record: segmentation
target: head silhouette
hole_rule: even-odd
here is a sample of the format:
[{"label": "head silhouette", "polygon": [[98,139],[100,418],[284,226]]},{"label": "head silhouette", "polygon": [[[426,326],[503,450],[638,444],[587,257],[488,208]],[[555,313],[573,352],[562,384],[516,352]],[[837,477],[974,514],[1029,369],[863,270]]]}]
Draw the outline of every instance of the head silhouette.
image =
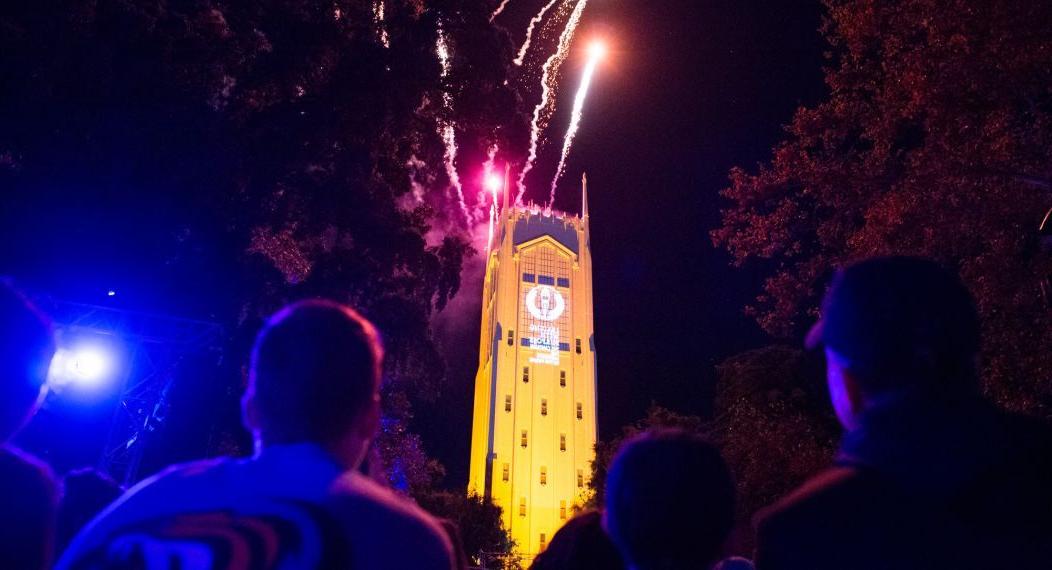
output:
[{"label": "head silhouette", "polygon": [[567,522],[555,533],[546,549],[536,557],[531,566],[531,570],[622,570],[625,566],[618,551],[603,529],[601,523],[601,513],[597,511],[589,511],[577,515]]},{"label": "head silhouette", "polygon": [[734,510],[734,487],[728,468],[717,450],[699,436],[678,430],[658,430],[646,433],[626,443],[612,462],[606,482],[606,500],[605,527],[629,567],[644,570],[661,570],[677,568],[707,568],[718,560],[733,524]]},{"label": "head silhouette", "polygon": [[940,398],[979,392],[975,363],[980,341],[978,316],[970,294],[957,276],[929,260],[910,257],[881,257],[865,260],[847,267],[837,273],[823,303],[822,318],[808,335],[808,347],[823,346],[827,355],[829,391],[838,417],[848,430],[855,427],[866,403],[890,394],[909,392]]},{"label": "head silhouette", "polygon": [[258,447],[281,444],[318,443],[352,466],[360,462],[367,443],[375,433],[379,422],[379,394],[382,351],[379,335],[373,325],[349,307],[331,301],[309,300],[289,305],[272,316],[258,335],[251,358],[249,385],[243,400],[243,406],[246,426],[254,433]]}]

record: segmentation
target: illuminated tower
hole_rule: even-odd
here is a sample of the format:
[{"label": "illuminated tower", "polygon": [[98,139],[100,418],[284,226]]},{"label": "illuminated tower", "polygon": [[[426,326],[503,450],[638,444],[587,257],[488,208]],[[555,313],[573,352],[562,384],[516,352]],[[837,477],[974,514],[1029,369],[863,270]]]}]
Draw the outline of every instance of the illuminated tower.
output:
[{"label": "illuminated tower", "polygon": [[586,180],[582,180],[582,216],[545,212],[534,206],[508,208],[507,188],[487,264],[484,283],[479,367],[476,377],[469,485],[467,491],[492,498],[503,510],[503,520],[517,544],[517,554],[531,556],[543,550],[555,531],[571,516],[574,505],[582,499],[589,477],[596,439],[596,363],[593,330],[592,279]]}]

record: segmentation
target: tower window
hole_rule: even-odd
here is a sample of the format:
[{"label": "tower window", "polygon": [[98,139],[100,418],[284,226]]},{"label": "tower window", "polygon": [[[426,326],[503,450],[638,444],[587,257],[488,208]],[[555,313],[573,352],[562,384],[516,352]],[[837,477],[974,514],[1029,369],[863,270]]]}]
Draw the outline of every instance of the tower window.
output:
[{"label": "tower window", "polygon": [[539,549],[542,550],[542,551],[546,549],[546,534],[544,533],[540,533],[539,542]]},{"label": "tower window", "polygon": [[580,338],[576,338],[575,341],[575,350],[576,354],[580,354],[582,353],[582,349],[581,340]]},{"label": "tower window", "polygon": [[510,330],[508,331],[507,344],[509,346],[514,346],[514,339],[515,335],[514,330]]},{"label": "tower window", "polygon": [[523,497],[520,498],[519,507],[519,516],[521,517],[525,517],[526,515],[526,499]]},{"label": "tower window", "polygon": [[546,485],[547,483],[547,468],[542,466],[540,469],[540,484],[542,485]]},{"label": "tower window", "polygon": [[567,278],[563,278],[559,277],[561,278],[557,278],[557,286],[563,288],[569,288],[570,286],[570,280]]},{"label": "tower window", "polygon": [[556,284],[554,276],[543,275],[539,275],[537,281],[540,284],[547,285],[551,286]]},{"label": "tower window", "polygon": [[577,487],[579,488],[583,488],[584,484],[583,472],[580,468],[576,472],[576,477]]},{"label": "tower window", "polygon": [[559,383],[560,387],[566,387],[566,371],[564,370],[560,370],[559,377]]},{"label": "tower window", "polygon": [[523,371],[522,379],[524,383],[528,383],[530,380],[530,374],[529,367],[525,367],[524,366]]},{"label": "tower window", "polygon": [[576,416],[578,420],[584,419],[583,418],[583,407],[582,405],[579,401],[576,405]]},{"label": "tower window", "polygon": [[566,501],[561,499],[560,504],[559,511],[559,515],[561,520],[566,520],[567,511],[566,510]]},{"label": "tower window", "polygon": [[504,406],[505,412],[511,412],[512,408],[512,398],[510,395],[506,395],[504,401]]},{"label": "tower window", "polygon": [[526,448],[528,444],[528,437],[527,430],[522,430],[521,433],[521,447]]},{"label": "tower window", "polygon": [[560,451],[565,452],[566,450],[566,435],[564,434],[560,434],[560,441],[559,445]]},{"label": "tower window", "polygon": [[548,404],[546,399],[542,399],[541,402],[541,415],[543,416],[547,416],[548,414]]},{"label": "tower window", "polygon": [[510,478],[510,466],[508,463],[504,463],[502,469],[502,481],[508,482]]},{"label": "tower window", "polygon": [[536,281],[536,275],[532,273],[523,273],[523,281],[526,282],[531,282],[531,283]]}]

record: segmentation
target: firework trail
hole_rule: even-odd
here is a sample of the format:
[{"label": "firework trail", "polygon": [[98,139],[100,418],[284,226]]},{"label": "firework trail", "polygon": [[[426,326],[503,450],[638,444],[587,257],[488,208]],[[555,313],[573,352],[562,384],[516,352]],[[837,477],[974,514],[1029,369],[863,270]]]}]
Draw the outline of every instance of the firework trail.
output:
[{"label": "firework trail", "polygon": [[522,66],[524,61],[525,55],[530,46],[535,26],[541,22],[546,14],[559,0],[550,0],[531,20],[528,25],[526,34],[526,38],[518,53],[514,63],[517,66]]},{"label": "firework trail", "polygon": [[503,0],[500,4],[496,9],[490,16],[489,21],[492,23],[498,15],[499,15],[503,12],[511,0]]},{"label": "firework trail", "polygon": [[572,143],[579,127],[583,112],[583,107],[594,73],[606,50],[602,44],[597,43],[590,46],[589,51],[589,58],[583,73],[580,85],[575,97],[570,122],[564,141],[561,158],[552,181],[549,201],[547,208],[551,208],[554,201],[558,181],[565,169],[566,163]]},{"label": "firework trail", "polygon": [[[464,215],[467,227],[471,226],[472,218],[464,198],[463,189],[455,164],[458,150],[455,135],[454,125],[448,117],[451,115],[453,102],[452,94],[447,91],[443,93],[443,107],[447,117],[438,121],[439,136],[442,138],[444,146],[444,161],[446,173],[451,185],[456,191],[458,202]],[[451,70],[450,53],[444,30],[440,25],[438,29],[438,37],[436,41],[436,53],[441,66],[441,77],[446,78]]]},{"label": "firework trail", "polygon": [[373,5],[373,9],[374,21],[377,26],[377,33],[380,41],[385,48],[389,48],[390,45],[388,33],[386,29],[385,16],[385,5],[384,0],[374,0]]},{"label": "firework trail", "polygon": [[550,56],[543,66],[541,100],[535,108],[531,124],[531,133],[529,153],[526,164],[520,172],[517,184],[518,188],[516,203],[520,202],[525,191],[525,179],[528,172],[532,170],[534,161],[536,160],[541,130],[546,126],[553,110],[552,93],[556,87],[558,70],[567,55],[572,38],[584,9],[587,4],[587,0],[578,0],[576,5],[567,22],[560,37],[556,52]]}]

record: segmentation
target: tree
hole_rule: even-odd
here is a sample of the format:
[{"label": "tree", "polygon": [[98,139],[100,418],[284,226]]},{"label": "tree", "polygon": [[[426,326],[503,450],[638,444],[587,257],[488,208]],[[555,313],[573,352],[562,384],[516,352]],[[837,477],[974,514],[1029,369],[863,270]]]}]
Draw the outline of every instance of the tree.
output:
[{"label": "tree", "polygon": [[465,554],[478,565],[482,563],[495,564],[502,568],[514,568],[516,562],[512,553],[513,542],[501,523],[501,509],[490,500],[476,495],[467,496],[460,492],[432,491],[417,495],[417,502],[424,508],[437,516],[455,523],[462,538]]},{"label": "tree", "polygon": [[[227,451],[237,446],[227,434],[240,429],[237,409],[247,348],[264,317],[286,302],[319,295],[353,304],[380,327],[385,341],[385,422],[379,445],[393,481],[414,488],[432,484],[441,470],[424,452],[420,438],[409,430],[413,402],[433,398],[442,388],[444,362],[431,337],[430,318],[458,291],[462,264],[474,251],[443,163],[445,149],[439,126],[452,123],[460,141],[461,167],[477,166],[490,146],[521,153],[526,127],[505,77],[512,47],[504,34],[488,24],[488,6],[465,0],[385,0],[382,19],[368,0],[218,2],[214,1],[69,0],[12,6],[0,15],[0,172],[0,239],[19,246],[0,253],[0,267],[48,287],[75,281],[85,289],[109,280],[123,283],[127,301],[143,310],[218,320],[230,331],[221,414],[196,420],[222,422],[217,438]],[[444,73],[436,51],[440,27],[450,51],[450,73]],[[195,409],[173,407],[171,414],[194,414]],[[477,206],[467,190],[468,207]]]},{"label": "tree", "polygon": [[1052,254],[1040,246],[1037,228],[1052,202],[1052,51],[1052,7],[1045,1],[985,2],[931,0],[825,0],[828,14],[821,31],[833,49],[824,75],[830,91],[827,101],[810,108],[800,108],[787,128],[787,139],[775,147],[772,159],[752,172],[735,167],[724,195],[731,204],[723,211],[722,226],[711,233],[715,243],[729,250],[738,266],[759,259],[771,272],[755,305],[749,309],[765,330],[779,336],[798,334],[815,318],[817,304],[834,268],[859,258],[890,253],[925,255],[958,270],[975,296],[983,325],[982,373],[987,391],[1005,406],[1052,417],[1052,351],[1052,313],[1040,287],[1052,274]]},{"label": "tree", "polygon": [[821,366],[797,349],[781,346],[768,346],[731,357],[717,366],[717,381],[714,419],[707,423],[705,431],[719,446],[736,480],[739,547],[744,554],[752,551],[751,521],[757,510],[770,505],[831,462],[840,429],[829,405]]}]

